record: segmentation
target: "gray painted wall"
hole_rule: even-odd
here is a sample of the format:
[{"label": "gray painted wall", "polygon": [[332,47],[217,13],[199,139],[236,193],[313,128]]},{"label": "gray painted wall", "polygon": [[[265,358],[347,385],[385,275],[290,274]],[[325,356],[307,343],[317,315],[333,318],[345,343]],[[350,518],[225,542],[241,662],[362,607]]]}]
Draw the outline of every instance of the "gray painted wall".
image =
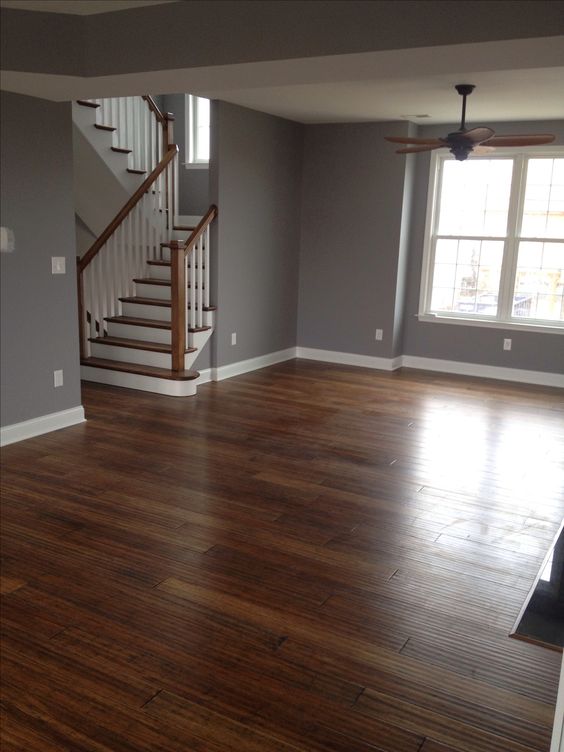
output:
[{"label": "gray painted wall", "polygon": [[[70,104],[60,104],[1,92],[1,155],[2,167],[1,204],[2,224],[15,230],[16,248],[13,254],[1,254],[1,341],[2,425],[8,425],[80,405],[80,393],[75,258],[75,227],[72,195],[72,125]],[[51,259],[53,255],[66,257],[67,275],[51,275]],[[64,369],[64,386],[56,389],[52,386],[54,369]]]},{"label": "gray painted wall", "polygon": [[[219,206],[219,214],[216,229],[219,251],[212,263],[213,284],[212,292],[219,304],[218,326],[214,336],[214,361],[220,366],[295,346],[296,341],[300,216],[300,192],[303,127],[295,123],[222,102],[213,102],[212,107],[212,202]],[[231,332],[237,332],[237,346],[231,346]]]},{"label": "gray painted wall", "polygon": [[188,169],[182,164],[188,160],[186,137],[186,94],[170,94],[162,97],[164,110],[173,113],[175,117],[174,128],[174,139],[179,148],[179,213],[185,215],[204,215],[210,206],[209,193],[209,169]]},{"label": "gray painted wall", "polygon": [[[402,213],[406,167],[406,159],[397,157],[383,137],[388,133],[408,134],[409,124],[403,122],[308,126],[305,130],[302,205],[298,345],[308,347],[392,358],[398,264],[402,233]],[[384,329],[384,340],[375,342],[375,328]]]},{"label": "gray painted wall", "polygon": [[[512,330],[454,325],[439,323],[419,322],[416,317],[418,311],[430,159],[429,154],[421,154],[416,157],[415,189],[412,216],[408,286],[405,310],[405,326],[403,348],[405,354],[457,361],[541,371],[564,373],[564,336],[557,334],[528,332]],[[564,121],[532,122],[488,124],[498,133],[553,133],[558,136],[556,143],[564,144]],[[436,137],[456,129],[459,125],[443,126],[429,126],[418,129],[421,137]],[[505,337],[512,338],[512,351],[503,351],[502,344]]]}]

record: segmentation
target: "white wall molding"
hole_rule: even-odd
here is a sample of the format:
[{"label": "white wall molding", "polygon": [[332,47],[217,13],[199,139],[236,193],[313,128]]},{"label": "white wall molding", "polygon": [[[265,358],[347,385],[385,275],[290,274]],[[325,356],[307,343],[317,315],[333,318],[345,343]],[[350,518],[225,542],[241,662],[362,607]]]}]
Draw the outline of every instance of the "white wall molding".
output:
[{"label": "white wall molding", "polygon": [[417,356],[403,355],[400,360],[403,367],[469,376],[555,387],[564,388],[564,375],[553,373],[479,364],[438,359]]},{"label": "white wall molding", "polygon": [[68,427],[85,422],[84,410],[82,406],[78,406],[69,409],[49,414],[25,421],[0,428],[0,446],[4,446],[60,429]]},{"label": "white wall molding", "polygon": [[296,347],[296,357],[301,358],[325,362],[356,366],[388,371],[392,371],[401,366],[401,358],[387,358],[326,350],[304,347]]},{"label": "white wall molding", "polygon": [[215,381],[219,381],[276,364],[296,357],[296,347],[288,348],[288,349],[266,354],[261,356],[237,362],[223,366],[211,369],[211,380]]},{"label": "white wall molding", "polygon": [[211,381],[212,381],[212,368],[208,368],[199,371],[200,375],[196,383],[198,387]]}]

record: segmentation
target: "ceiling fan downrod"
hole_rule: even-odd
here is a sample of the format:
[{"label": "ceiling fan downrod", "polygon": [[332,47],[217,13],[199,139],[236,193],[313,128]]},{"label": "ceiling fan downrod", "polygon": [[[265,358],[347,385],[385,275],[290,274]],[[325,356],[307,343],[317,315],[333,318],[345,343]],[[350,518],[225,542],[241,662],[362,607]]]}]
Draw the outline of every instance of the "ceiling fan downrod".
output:
[{"label": "ceiling fan downrod", "polygon": [[461,122],[459,130],[464,132],[466,129],[466,125],[465,121],[466,117],[466,102],[467,96],[469,96],[475,88],[475,85],[465,84],[454,85],[456,90],[463,98]]}]

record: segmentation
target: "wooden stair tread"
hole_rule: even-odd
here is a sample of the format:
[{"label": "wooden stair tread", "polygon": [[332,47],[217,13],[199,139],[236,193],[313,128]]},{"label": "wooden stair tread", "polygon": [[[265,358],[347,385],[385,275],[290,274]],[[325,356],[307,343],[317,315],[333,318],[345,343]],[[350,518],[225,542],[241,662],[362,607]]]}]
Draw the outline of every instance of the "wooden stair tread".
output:
[{"label": "wooden stair tread", "polygon": [[[148,305],[166,307],[171,307],[171,300],[156,299],[139,296],[131,296],[129,297],[120,297],[119,299],[121,302],[138,304],[143,305]],[[204,305],[203,310],[207,312],[216,311],[218,306],[211,306],[205,307]],[[191,307],[188,304],[188,309]]]},{"label": "wooden stair tread", "polygon": [[117,323],[126,324],[134,326],[141,326],[158,329],[170,330],[171,326],[170,322],[158,320],[127,316],[119,316],[105,317],[105,321],[113,323]]},{"label": "wooden stair tread", "polygon": [[115,152],[124,154],[128,154],[132,153],[132,150],[127,148],[117,147],[111,146],[111,150]]},{"label": "wooden stair tread", "polygon": [[170,380],[183,381],[193,380],[200,376],[199,371],[190,370],[174,371],[159,367],[142,365],[93,357],[81,359],[81,365],[103,369],[159,378]]},{"label": "wooden stair tread", "polygon": [[76,100],[76,103],[79,105],[96,109],[102,106],[98,103],[92,102],[85,100]]},{"label": "wooden stair tread", "polygon": [[[140,340],[129,339],[120,337],[104,336],[105,337],[90,338],[90,341],[97,344],[149,351],[166,354],[171,354],[172,349],[170,344]],[[197,348],[186,348],[185,353],[195,352]]]},{"label": "wooden stair tread", "polygon": [[190,333],[194,333],[211,330],[213,328],[210,326],[203,326],[201,327],[189,327],[188,330]]},{"label": "wooden stair tread", "polygon": [[171,300],[156,299],[139,296],[131,296],[129,297],[121,297],[118,299],[122,302],[139,304],[144,305],[151,305],[156,306],[171,307]]},{"label": "wooden stair tread", "polygon": [[116,131],[116,128],[112,126],[101,124],[96,124],[93,126],[97,129],[112,132]]},{"label": "wooden stair tread", "polygon": [[137,169],[133,168],[127,168],[127,172],[133,174],[141,175],[145,175],[146,174],[146,170]]},{"label": "wooden stair tread", "polygon": [[157,278],[152,278],[148,277],[146,278],[135,278],[132,280],[136,283],[139,283],[167,287],[171,286],[171,280],[164,280]]},{"label": "wooden stair tread", "polygon": [[[149,265],[151,265],[163,267],[171,267],[171,262],[169,261],[153,260],[148,260],[146,263]],[[192,268],[192,266],[190,262],[188,264],[188,268]],[[194,268],[199,268],[197,263]],[[206,269],[204,265],[202,265],[202,269]]]}]

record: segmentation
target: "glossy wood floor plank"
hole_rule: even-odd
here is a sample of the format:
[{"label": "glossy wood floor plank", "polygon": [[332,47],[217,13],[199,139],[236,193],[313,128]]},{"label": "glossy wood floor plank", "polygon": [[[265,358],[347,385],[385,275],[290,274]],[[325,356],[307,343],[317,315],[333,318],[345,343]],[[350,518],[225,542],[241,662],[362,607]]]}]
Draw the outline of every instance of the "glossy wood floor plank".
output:
[{"label": "glossy wood floor plank", "polygon": [[562,391],[409,371],[391,374],[302,361],[292,361],[199,389],[197,398],[177,399],[86,383],[82,389],[87,423],[4,448],[2,455],[2,749],[32,752],[155,752],[275,752],[548,752],[560,656],[507,636],[564,513],[564,396]]}]

